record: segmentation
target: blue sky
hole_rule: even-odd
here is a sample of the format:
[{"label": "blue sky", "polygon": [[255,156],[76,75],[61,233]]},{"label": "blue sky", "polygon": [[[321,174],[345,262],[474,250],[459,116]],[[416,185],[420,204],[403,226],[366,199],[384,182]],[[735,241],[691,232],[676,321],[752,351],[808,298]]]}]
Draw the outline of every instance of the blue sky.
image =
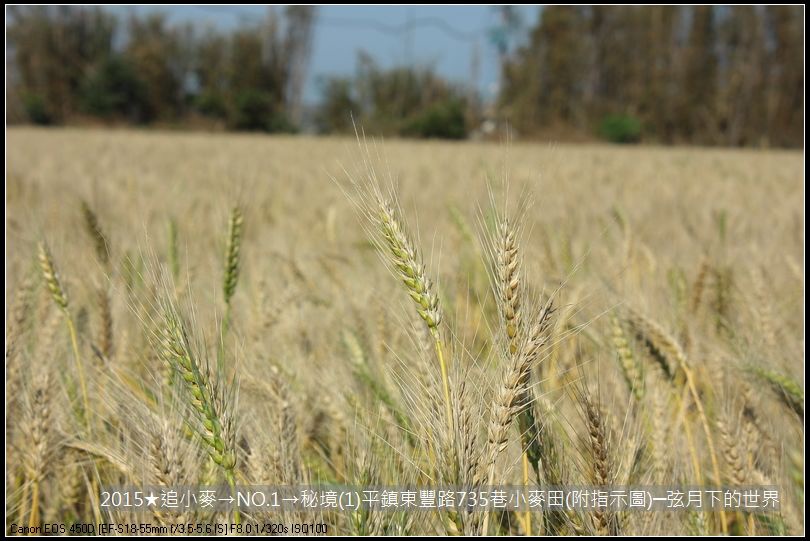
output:
[{"label": "blue sky", "polygon": [[[490,39],[490,30],[500,22],[492,6],[323,6],[318,9],[318,19],[305,92],[305,101],[312,102],[318,99],[318,79],[328,75],[346,75],[354,73],[358,51],[364,50],[372,55],[380,65],[389,66],[405,63],[431,64],[445,77],[456,82],[469,83],[473,78],[473,59],[477,44],[479,62],[477,86],[486,99],[494,95],[498,78],[498,62],[497,53]],[[111,6],[109,10],[119,15],[125,15],[131,11],[142,13],[158,11],[165,13],[171,22],[192,22],[203,28],[209,24],[225,31],[241,24],[256,23],[266,16],[268,8],[263,6]],[[535,6],[520,6],[524,29],[535,25],[540,8]],[[410,20],[412,27],[410,33],[403,30]]]}]

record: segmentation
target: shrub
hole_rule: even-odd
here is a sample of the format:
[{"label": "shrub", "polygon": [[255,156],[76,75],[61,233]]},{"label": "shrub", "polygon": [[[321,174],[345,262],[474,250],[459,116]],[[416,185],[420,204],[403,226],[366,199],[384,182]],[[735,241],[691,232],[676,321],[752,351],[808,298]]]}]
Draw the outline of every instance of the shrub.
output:
[{"label": "shrub", "polygon": [[272,97],[269,93],[255,89],[246,89],[236,94],[234,100],[231,121],[232,127],[238,130],[260,131],[266,129],[267,122],[272,112]]},{"label": "shrub", "polygon": [[460,99],[449,98],[429,106],[423,111],[414,116],[404,127],[403,134],[417,137],[428,138],[461,139],[465,138],[467,134],[464,103]]},{"label": "shrub", "polygon": [[196,109],[202,114],[209,117],[218,118],[227,118],[227,104],[224,96],[220,93],[213,91],[206,91],[197,96],[195,100]]},{"label": "shrub", "polygon": [[636,117],[629,115],[608,115],[602,119],[599,128],[599,133],[602,138],[613,143],[635,143],[639,141],[641,137],[641,123]]},{"label": "shrub", "polygon": [[264,131],[276,133],[284,132],[288,133],[296,131],[295,127],[282,110],[282,104],[269,92],[253,88],[240,91],[234,99],[231,122],[233,128],[238,130],[257,131]]},{"label": "shrub", "polygon": [[270,116],[266,124],[265,130],[271,133],[296,133],[298,130],[297,126],[293,123],[285,113],[281,111],[274,111]]},{"label": "shrub", "polygon": [[51,124],[53,120],[53,117],[43,97],[38,95],[29,94],[23,97],[23,105],[27,116],[30,121],[36,124],[45,125]]}]

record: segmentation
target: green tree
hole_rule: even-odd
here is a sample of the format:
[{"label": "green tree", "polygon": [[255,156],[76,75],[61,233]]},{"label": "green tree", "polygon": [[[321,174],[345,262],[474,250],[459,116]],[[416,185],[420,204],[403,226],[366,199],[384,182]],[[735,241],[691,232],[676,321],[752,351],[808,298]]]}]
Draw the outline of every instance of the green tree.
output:
[{"label": "green tree", "polygon": [[79,90],[88,71],[99,64],[111,54],[113,37],[116,26],[115,18],[98,8],[63,6],[17,6],[9,8],[7,26],[8,48],[14,60],[9,80],[18,86],[16,90],[39,120],[47,119],[58,122],[64,121],[77,111],[79,103]]},{"label": "green tree", "polygon": [[83,111],[100,117],[124,119],[136,123],[142,123],[149,119],[149,106],[146,89],[133,66],[124,58],[119,55],[112,55],[88,74],[81,89],[82,107]]},{"label": "green tree", "polygon": [[226,37],[218,33],[212,28],[207,28],[203,33],[202,37],[196,41],[193,71],[198,88],[195,100],[195,106],[202,114],[218,118],[223,118],[227,117],[228,69],[228,41]]}]

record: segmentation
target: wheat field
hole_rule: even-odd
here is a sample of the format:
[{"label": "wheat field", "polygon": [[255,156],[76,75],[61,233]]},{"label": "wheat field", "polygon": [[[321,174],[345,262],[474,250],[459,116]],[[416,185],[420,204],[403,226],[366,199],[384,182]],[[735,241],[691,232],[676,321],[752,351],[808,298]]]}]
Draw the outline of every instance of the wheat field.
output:
[{"label": "wheat field", "polygon": [[[423,534],[802,534],[804,530],[804,254],[803,161],[801,152],[507,143],[456,143],[181,133],[147,131],[10,128],[7,134],[6,221],[6,532],[41,531],[47,524],[149,524],[146,533],[181,524],[327,524],[329,533],[396,535]],[[675,512],[447,509],[415,512],[260,510],[132,510],[101,506],[100,491],[111,486],[305,485],[320,483],[357,486],[501,486],[771,486],[779,488],[780,511]]]}]

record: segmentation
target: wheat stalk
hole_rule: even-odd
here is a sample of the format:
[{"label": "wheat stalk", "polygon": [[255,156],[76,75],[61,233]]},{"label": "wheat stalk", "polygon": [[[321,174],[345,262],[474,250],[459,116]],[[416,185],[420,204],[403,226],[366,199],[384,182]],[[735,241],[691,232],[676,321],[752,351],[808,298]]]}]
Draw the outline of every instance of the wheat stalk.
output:
[{"label": "wheat stalk", "polygon": [[17,361],[21,343],[26,333],[26,325],[31,309],[33,291],[36,284],[34,273],[29,273],[25,278],[20,286],[16,289],[16,293],[8,309],[6,336],[5,364],[6,368],[6,402],[7,416],[16,403],[17,398],[13,390],[19,382],[21,373],[21,363]]},{"label": "wheat stalk", "polygon": [[[706,412],[703,406],[703,400],[697,388],[692,370],[681,347],[677,343],[663,328],[653,321],[628,308],[628,320],[637,332],[637,336],[648,344],[658,355],[663,365],[667,367],[670,376],[675,375],[675,370],[679,369],[685,376],[687,388],[695,405],[706,440],[715,479],[720,479],[720,469],[711,428]],[[728,533],[728,526],[725,511],[721,509],[720,514],[721,526],[724,533]]]},{"label": "wheat stalk", "polygon": [[277,367],[272,366],[270,370],[274,390],[279,408],[278,426],[280,458],[279,462],[281,478],[284,483],[294,485],[302,482],[302,469],[299,461],[300,453],[300,447],[298,437],[298,424],[287,383],[283,380]]},{"label": "wheat stalk", "polygon": [[69,332],[83,400],[85,418],[89,413],[89,402],[83,367],[79,350],[76,328],[68,309],[68,297],[62,285],[49,251],[44,241],[38,244],[38,258],[42,274],[53,300],[62,311],[66,320]]},{"label": "wheat stalk", "polygon": [[177,224],[174,218],[170,218],[167,225],[168,247],[168,262],[171,273],[174,280],[178,280],[180,273],[178,238]]},{"label": "wheat stalk", "polygon": [[99,349],[106,360],[112,359],[114,343],[111,301],[109,293],[106,289],[99,289],[97,293],[97,302],[99,310],[100,319],[98,337],[98,343]]},{"label": "wheat stalk", "polygon": [[428,328],[432,336],[437,357],[439,361],[444,394],[446,419],[449,433],[453,433],[453,420],[448,371],[444,355],[444,349],[439,328],[442,318],[438,297],[435,292],[432,281],[427,277],[425,266],[422,262],[418,251],[409,238],[392,204],[377,193],[377,208],[376,217],[378,226],[387,248],[387,253],[392,267],[405,285],[412,300],[416,303],[417,312]]}]

